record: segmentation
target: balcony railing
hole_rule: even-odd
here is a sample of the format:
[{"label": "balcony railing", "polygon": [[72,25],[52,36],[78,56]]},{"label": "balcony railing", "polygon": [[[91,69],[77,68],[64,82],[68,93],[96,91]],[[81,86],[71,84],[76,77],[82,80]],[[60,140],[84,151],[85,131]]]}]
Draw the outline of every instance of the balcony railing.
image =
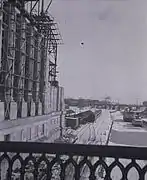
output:
[{"label": "balcony railing", "polygon": [[10,142],[0,142],[0,150],[1,154],[0,156],[1,172],[0,170],[2,180],[11,180],[15,179],[28,180],[48,180],[53,179],[70,180],[74,179],[75,180],[84,180],[88,179],[93,180],[100,179],[113,180],[133,180],[137,179],[142,180],[146,180],[147,178],[146,174],[147,170],[146,159],[147,161],[147,148],[139,147],[132,147],[110,146],[83,145],[65,144],[52,144],[42,143]]}]

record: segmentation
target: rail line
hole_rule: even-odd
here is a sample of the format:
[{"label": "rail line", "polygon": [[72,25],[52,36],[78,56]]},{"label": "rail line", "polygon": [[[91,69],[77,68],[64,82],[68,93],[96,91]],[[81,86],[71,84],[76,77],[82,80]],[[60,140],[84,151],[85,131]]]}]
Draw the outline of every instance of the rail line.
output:
[{"label": "rail line", "polygon": [[96,139],[95,129],[93,124],[89,124],[89,137],[88,142],[94,142]]},{"label": "rail line", "polygon": [[[77,134],[78,138],[79,139],[74,142],[76,143],[80,138],[81,140],[81,138],[85,133],[85,131],[89,130],[89,135],[88,142],[94,142],[96,139],[96,135],[95,130],[96,132],[94,125],[91,123],[87,123],[86,125],[81,128]],[[100,112],[96,115],[96,117],[95,121],[98,120],[99,116],[100,117],[102,113],[102,111],[98,111]]]}]

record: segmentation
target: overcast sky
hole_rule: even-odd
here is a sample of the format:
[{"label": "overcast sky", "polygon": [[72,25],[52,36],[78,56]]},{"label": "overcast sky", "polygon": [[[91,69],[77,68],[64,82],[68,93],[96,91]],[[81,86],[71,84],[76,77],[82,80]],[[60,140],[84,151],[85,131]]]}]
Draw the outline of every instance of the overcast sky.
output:
[{"label": "overcast sky", "polygon": [[[55,18],[59,25],[60,31],[62,35],[64,43],[59,49],[58,56],[58,61],[60,73],[59,77],[60,83],[65,89],[65,97],[84,97],[96,99],[100,99],[108,95],[114,99],[118,99],[122,102],[135,103],[138,97],[139,101],[147,100],[147,9],[146,11],[147,4],[147,0],[53,0],[50,12]],[[81,42],[85,43],[82,47]]]}]

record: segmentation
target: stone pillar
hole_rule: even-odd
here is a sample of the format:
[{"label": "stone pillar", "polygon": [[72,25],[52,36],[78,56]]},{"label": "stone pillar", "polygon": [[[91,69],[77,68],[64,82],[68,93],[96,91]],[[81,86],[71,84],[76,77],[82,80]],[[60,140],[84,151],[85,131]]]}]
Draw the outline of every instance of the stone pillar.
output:
[{"label": "stone pillar", "polygon": [[51,95],[50,93],[51,97],[51,112],[53,112],[54,111],[53,106],[53,93],[54,89],[53,88],[55,87],[51,86]]},{"label": "stone pillar", "polygon": [[15,62],[15,66],[14,71],[16,76],[14,76],[14,82],[13,84],[15,88],[13,95],[14,98],[17,103],[17,117],[21,118],[22,117],[27,117],[27,105],[25,101],[24,100],[24,82],[25,70],[26,52],[26,19],[19,14],[17,16],[16,35],[16,49]]},{"label": "stone pillar", "polygon": [[50,103],[49,105],[50,97],[50,91],[49,76],[49,58],[46,54],[47,57],[45,67],[45,72],[44,76],[45,80],[45,100],[44,104],[45,102],[45,108],[44,106],[45,110],[45,114],[49,114],[50,110]]},{"label": "stone pillar", "polygon": [[60,92],[59,94],[60,90],[59,92],[59,87],[57,87],[57,93],[56,106],[56,111],[59,111],[59,100]]},{"label": "stone pillar", "polygon": [[[2,70],[1,72],[2,68],[2,53],[1,55],[2,49],[2,30],[3,16],[3,10],[2,12],[3,8],[3,3],[1,0],[0,5],[0,84],[2,84]],[[2,94],[0,97],[0,121],[4,120],[4,102],[1,102],[1,98]],[[2,86],[0,86],[1,90],[2,88]],[[1,95],[1,91],[0,93]]]},{"label": "stone pillar", "polygon": [[3,10],[2,12],[3,9],[2,2],[0,2],[0,70],[2,65],[1,64],[1,59],[2,45],[2,30],[3,16]]},{"label": "stone pillar", "polygon": [[56,105],[57,93],[57,89],[58,88],[54,87],[53,98],[53,108],[55,112],[56,110]]},{"label": "stone pillar", "polygon": [[[6,51],[4,57],[4,70],[6,71],[5,76],[5,88],[4,92],[5,102],[5,119],[16,119],[17,117],[17,105],[13,100],[13,89],[14,71],[15,51],[16,26],[16,13],[15,8],[14,6],[10,4],[7,8],[8,12],[6,20],[7,25],[8,23],[8,28],[4,29],[5,38],[4,48]],[[7,31],[6,33],[5,35],[5,31]]]},{"label": "stone pillar", "polygon": [[33,78],[34,76],[33,91],[33,100],[35,103],[35,115],[41,115],[42,113],[42,104],[39,97],[39,82],[40,78],[41,60],[41,42],[42,38],[40,34],[37,32],[36,31],[35,38],[35,51],[34,58],[35,56],[34,60],[35,58],[34,65],[34,74]]},{"label": "stone pillar", "polygon": [[64,96],[64,89],[65,88],[61,87],[61,98],[60,96],[61,100],[61,111],[65,111],[65,107]]},{"label": "stone pillar", "polygon": [[47,51],[48,41],[46,37],[43,37],[41,44],[41,63],[40,78],[40,99],[42,103],[42,114],[45,114],[45,95],[46,89],[45,87],[47,82],[45,81],[46,79],[46,69],[47,55]]},{"label": "stone pillar", "polygon": [[32,97],[33,81],[34,64],[34,28],[30,25],[28,24],[27,28],[26,29],[27,33],[26,34],[26,54],[27,54],[25,66],[25,77],[26,75],[25,84],[25,91],[24,98],[27,103],[27,111],[28,109],[27,114],[29,116],[33,116],[35,115],[34,106],[34,102],[32,101]]},{"label": "stone pillar", "polygon": [[52,112],[51,111],[51,87],[52,86],[48,85],[48,89],[47,93],[48,97],[47,95],[48,101],[48,113]]},{"label": "stone pillar", "polygon": [[20,104],[19,108],[20,106],[21,117],[27,117],[27,104],[24,100],[24,78],[21,77],[25,76],[25,70],[26,54],[26,21],[24,17],[21,17],[21,29],[20,36],[21,34],[20,46],[20,50],[21,54],[20,59],[20,65],[19,63],[20,67],[19,66],[20,73],[19,71],[20,77],[18,82],[19,92],[19,98],[18,103],[20,103]]},{"label": "stone pillar", "polygon": [[58,87],[58,111],[61,111],[61,87]]}]

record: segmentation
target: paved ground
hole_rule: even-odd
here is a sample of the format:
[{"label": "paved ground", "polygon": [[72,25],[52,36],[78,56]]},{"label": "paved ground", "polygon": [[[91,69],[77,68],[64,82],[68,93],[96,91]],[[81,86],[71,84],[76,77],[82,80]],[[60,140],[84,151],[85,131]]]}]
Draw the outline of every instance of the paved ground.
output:
[{"label": "paved ground", "polygon": [[113,127],[111,133],[110,139],[110,143],[108,144],[117,144],[121,145],[138,146],[147,146],[147,132],[144,128],[140,127],[134,127],[131,123],[125,122],[122,119],[122,115],[118,112],[113,115],[112,114],[113,120]]},{"label": "paved ground", "polygon": [[[134,127],[131,123],[123,122],[121,112],[117,112],[112,114],[112,118],[114,123],[113,126],[111,133],[109,145],[113,144],[114,145],[118,145],[137,146],[147,146],[147,131],[144,129],[140,127]],[[108,132],[109,129],[111,124],[111,120],[109,111],[105,110],[102,113],[101,117],[97,119],[96,123],[92,124],[94,125],[89,124],[82,127],[81,128],[78,135],[79,137],[79,142],[77,143],[94,144],[104,144],[106,141],[106,137],[105,132]],[[114,168],[111,174],[111,176],[112,180],[117,180],[121,179],[122,175],[121,170],[117,167],[115,168]],[[135,180],[139,179],[139,177],[138,172],[134,169],[133,168],[129,171],[128,176],[128,180]],[[89,175],[88,168],[84,168],[82,175],[81,180],[88,180]],[[126,166],[131,161],[129,160],[123,159],[119,160]],[[106,163],[111,164],[113,160],[110,158],[106,158]],[[139,162],[140,166],[144,166],[146,163],[145,161],[141,161]],[[101,178],[97,177],[97,180]]]},{"label": "paved ground", "polygon": [[[130,124],[132,123],[127,123],[122,121],[122,116],[119,112],[113,113],[111,117],[109,111],[105,110],[103,110],[102,114],[97,120],[94,124],[90,124],[84,125],[80,128],[77,131],[78,135],[78,139],[77,143],[84,144],[105,144],[106,140],[106,137],[109,131],[111,124],[113,118],[114,123],[113,126],[111,133],[109,145],[113,144],[114,145],[143,146],[147,146],[147,137],[146,139],[147,131],[144,129],[139,127],[135,127]],[[122,178],[122,174],[120,169],[117,167],[115,168],[114,168],[111,174],[111,176],[112,180],[118,180]],[[138,172],[134,169],[133,168],[129,171],[128,176],[128,180],[135,180],[139,179]],[[88,180],[89,175],[89,171],[87,167],[85,167],[82,172],[81,175],[81,180]],[[131,161],[124,159],[119,160],[126,166]],[[111,164],[113,160],[114,159],[108,158],[107,157],[106,162],[107,164]],[[145,161],[141,161],[139,162],[140,166],[144,166],[146,163]],[[95,179],[100,180],[99,176]]]},{"label": "paved ground", "polygon": [[111,122],[110,114],[108,110],[103,110],[101,116],[97,119],[95,123],[91,123],[81,126],[77,131],[78,139],[76,143],[81,144],[102,144],[102,143],[104,144],[107,138],[106,137],[109,131],[110,126],[112,121]]},{"label": "paved ground", "polygon": [[[110,114],[108,110],[103,110],[102,114],[97,120],[94,124],[88,124],[83,126],[77,130],[78,135],[78,139],[77,143],[83,144],[105,144],[106,140],[106,137],[109,131],[112,120],[113,119],[114,124],[111,133],[109,145],[117,145],[138,146],[147,146],[147,131],[144,129],[140,127],[135,127],[130,123],[123,122],[121,113],[120,112],[112,113],[112,119],[110,118]],[[120,169],[117,167],[115,167],[112,172],[111,175],[112,180],[118,180],[122,178],[122,174]],[[128,175],[128,180],[138,180],[139,176],[137,170],[136,170],[132,168],[129,172]],[[81,174],[81,180],[88,180],[89,175],[89,171],[87,167],[85,167],[84,169],[83,167],[83,171]],[[122,164],[126,166],[130,161],[131,160],[122,159],[119,161],[123,163]],[[106,162],[107,164],[111,164],[113,160],[114,159],[108,158],[107,157]],[[144,161],[140,161],[138,165],[143,166],[147,163]],[[95,179],[99,180],[102,179],[98,177]],[[145,176],[145,180],[147,179]],[[68,177],[67,180],[69,179]]]},{"label": "paved ground", "polygon": [[[122,116],[120,112],[119,112],[112,114],[113,121],[113,125],[111,133],[109,145],[114,145],[139,146],[147,146],[147,131],[141,127],[134,127],[131,123],[125,122],[122,120]],[[138,180],[139,178],[139,176],[137,170],[134,168],[133,168],[129,171],[128,176],[128,180]],[[121,172],[118,167],[117,169],[114,170],[112,174],[112,180],[116,180],[121,179],[122,175],[121,176]],[[129,162],[130,164],[130,160],[129,160],[124,159],[120,161],[126,166]],[[139,161],[138,163],[141,167],[145,165],[147,163],[144,161]],[[111,161],[109,158],[108,160],[109,164]],[[147,177],[145,177],[145,180],[147,179]]]},{"label": "paved ground", "polygon": [[[109,111],[107,110],[103,110],[101,116],[97,119],[95,123],[91,123],[86,125],[80,126],[82,127],[77,130],[78,137],[78,141],[75,143],[84,144],[105,144],[107,139],[109,130],[112,122]],[[89,175],[90,175],[88,167],[85,167],[82,169],[81,176],[80,180],[89,180]],[[97,180],[101,180],[101,178],[99,177],[97,177]],[[93,161],[97,160],[94,157]]]}]

